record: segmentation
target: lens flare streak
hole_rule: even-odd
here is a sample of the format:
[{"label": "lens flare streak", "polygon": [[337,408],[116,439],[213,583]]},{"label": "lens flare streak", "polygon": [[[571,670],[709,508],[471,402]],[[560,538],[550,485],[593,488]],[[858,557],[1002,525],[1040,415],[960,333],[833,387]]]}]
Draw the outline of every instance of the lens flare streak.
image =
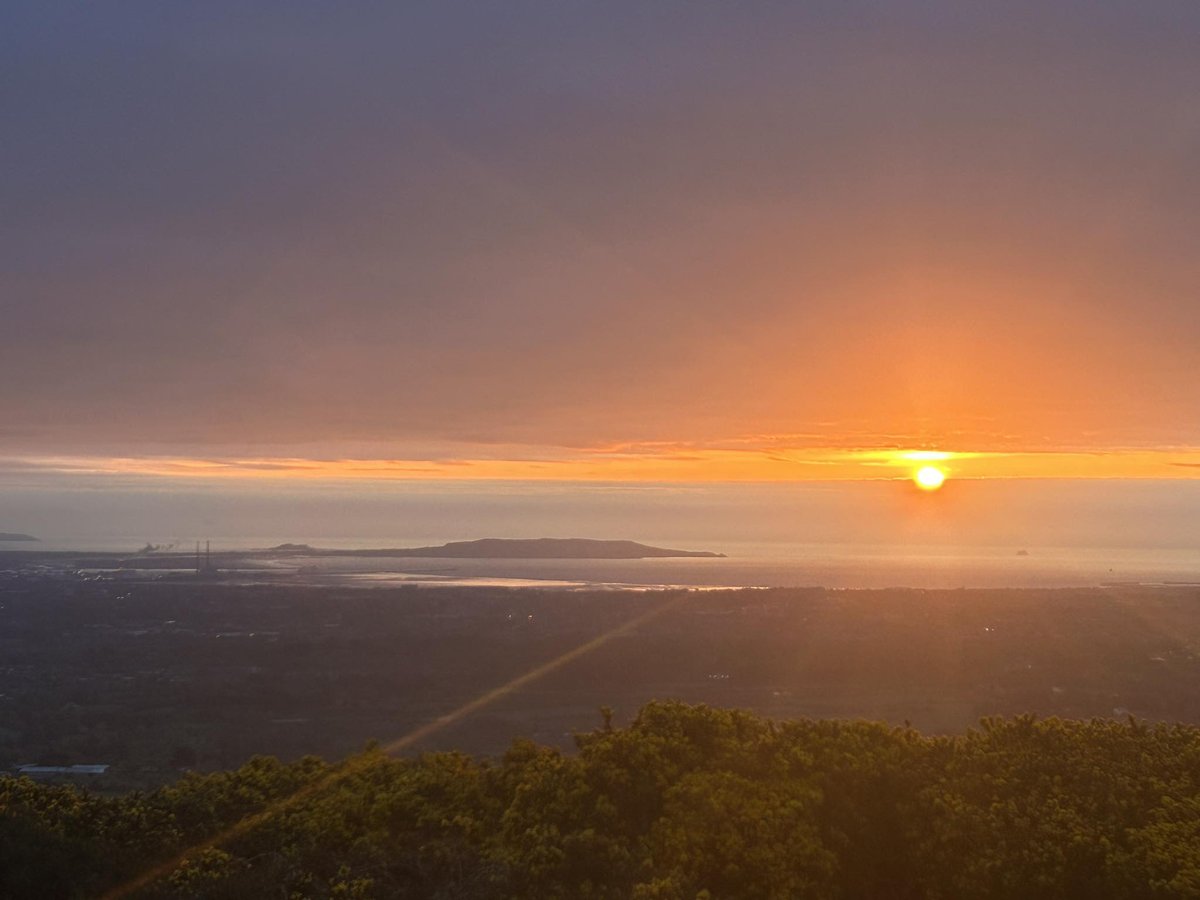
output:
[{"label": "lens flare streak", "polygon": [[[554,672],[611,641],[672,610],[686,602],[689,596],[687,591],[671,592],[665,600],[645,612],[575,648],[491,690],[382,747],[382,753],[393,754],[406,749],[479,711],[506,696]],[[378,757],[370,755],[358,755],[350,758],[318,780],[244,818],[222,832],[185,850],[134,879],[102,895],[102,900],[113,900],[130,896],[173,871],[189,858],[242,836],[269,819],[369,768]]]}]

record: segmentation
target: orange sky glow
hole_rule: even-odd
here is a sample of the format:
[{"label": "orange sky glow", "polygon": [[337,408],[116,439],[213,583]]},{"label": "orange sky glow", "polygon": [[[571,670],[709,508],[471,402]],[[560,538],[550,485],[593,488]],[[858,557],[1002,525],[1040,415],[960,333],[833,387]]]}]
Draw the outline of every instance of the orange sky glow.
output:
[{"label": "orange sky glow", "polygon": [[369,459],[118,457],[63,456],[20,460],[25,469],[41,472],[210,479],[363,480],[478,480],[611,481],[688,483],[721,482],[803,482],[907,479],[920,467],[933,464],[949,479],[1042,478],[1200,478],[1200,449],[1133,449],[1098,452],[963,452],[902,449],[775,448],[765,449],[654,448],[643,450],[578,450],[529,458]]},{"label": "orange sky glow", "polygon": [[[909,479],[929,452],[949,479],[1194,479],[1200,476],[1200,257],[1195,253],[1199,76],[1191,23],[1132,5],[1097,16],[1041,3],[1010,19],[970,5],[948,3],[933,28],[927,5],[778,4],[749,17],[724,4],[694,16],[621,23],[606,8],[571,8],[572,38],[550,42],[501,4],[476,20],[411,23],[404,3],[357,21],[297,26],[295,58],[251,53],[231,67],[227,37],[163,13],[160,38],[78,54],[57,25],[12,40],[11,163],[0,170],[13,198],[0,282],[0,479],[15,488],[59,475],[260,480],[768,483]],[[167,106],[154,67],[169,71],[182,101]],[[109,27],[101,10],[75,37],[86,45]],[[261,22],[252,15],[241,26],[248,48]]]}]

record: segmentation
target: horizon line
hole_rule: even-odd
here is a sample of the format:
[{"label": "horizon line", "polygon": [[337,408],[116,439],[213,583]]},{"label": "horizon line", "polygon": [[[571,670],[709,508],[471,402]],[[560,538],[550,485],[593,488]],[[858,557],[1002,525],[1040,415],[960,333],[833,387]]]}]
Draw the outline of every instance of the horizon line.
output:
[{"label": "horizon line", "polygon": [[908,479],[919,466],[934,463],[951,480],[1035,479],[1200,480],[1200,448],[1123,448],[1084,450],[961,451],[927,448],[680,448],[672,447],[638,451],[591,450],[499,456],[410,457],[187,455],[35,455],[0,457],[0,476],[118,476],[207,480],[321,481],[366,482],[374,481],[626,483],[680,484],[870,482]]}]

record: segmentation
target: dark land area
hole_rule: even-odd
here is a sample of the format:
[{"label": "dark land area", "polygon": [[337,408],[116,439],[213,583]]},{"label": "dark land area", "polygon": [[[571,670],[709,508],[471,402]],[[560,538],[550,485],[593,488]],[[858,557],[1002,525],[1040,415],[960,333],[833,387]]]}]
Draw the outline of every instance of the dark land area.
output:
[{"label": "dark land area", "polygon": [[[511,559],[635,559],[658,558],[717,558],[725,555],[709,551],[691,551],[656,547],[628,540],[603,540],[572,538],[506,539],[486,538],[472,541],[451,542],[443,545],[401,549],[368,549],[333,551],[335,556]],[[301,546],[302,551],[313,552],[313,548]]]},{"label": "dark land area", "polygon": [[551,746],[571,746],[571,732],[595,728],[601,706],[612,707],[620,724],[651,699],[669,698],[747,709],[775,718],[859,718],[914,725],[927,733],[961,733],[984,716],[1024,714],[1200,723],[1200,587],[1128,587],[1068,590],[846,591],[803,589],[720,591],[609,591],[443,587],[342,588],[298,583],[243,583],[199,577],[47,570],[0,571],[0,766],[98,764],[111,767],[86,783],[106,791],[166,783],[186,769],[231,769],[258,752],[291,759],[310,753],[337,760],[375,738],[386,743],[662,605],[666,610],[416,745],[413,750],[452,748],[474,754],[498,753],[520,736]]}]

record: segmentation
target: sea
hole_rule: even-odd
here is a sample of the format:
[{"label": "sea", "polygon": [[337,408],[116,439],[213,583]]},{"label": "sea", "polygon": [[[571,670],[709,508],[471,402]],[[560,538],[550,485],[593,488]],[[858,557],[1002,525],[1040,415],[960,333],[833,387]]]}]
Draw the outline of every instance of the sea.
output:
[{"label": "sea", "polygon": [[[700,548],[669,536],[645,542],[662,547],[710,550],[727,554],[719,558],[656,558],[629,560],[559,559],[470,559],[325,556],[319,550],[374,549],[414,545],[408,542],[322,536],[288,537],[287,541],[315,547],[314,553],[283,559],[254,560],[250,565],[363,587],[381,587],[401,585],[637,589],[667,588],[820,587],[835,589],[1072,587],[1129,584],[1200,586],[1200,549],[961,546],[832,543],[806,544],[711,542]],[[140,545],[132,540],[59,539],[1,545],[0,550],[63,550],[135,553]],[[215,538],[207,538],[214,552],[263,550],[277,543],[255,538]],[[177,551],[194,549],[194,541],[177,541],[159,546]]]}]

